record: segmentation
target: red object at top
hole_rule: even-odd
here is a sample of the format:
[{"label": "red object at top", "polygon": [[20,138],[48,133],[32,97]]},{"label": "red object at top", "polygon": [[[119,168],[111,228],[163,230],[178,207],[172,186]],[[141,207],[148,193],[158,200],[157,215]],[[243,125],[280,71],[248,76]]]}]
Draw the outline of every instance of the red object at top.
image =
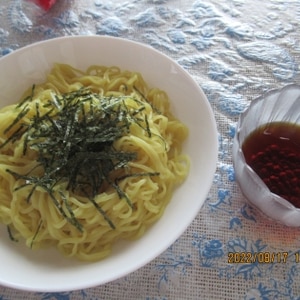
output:
[{"label": "red object at top", "polygon": [[56,0],[29,0],[32,2],[41,7],[45,10],[48,10],[55,4]]}]

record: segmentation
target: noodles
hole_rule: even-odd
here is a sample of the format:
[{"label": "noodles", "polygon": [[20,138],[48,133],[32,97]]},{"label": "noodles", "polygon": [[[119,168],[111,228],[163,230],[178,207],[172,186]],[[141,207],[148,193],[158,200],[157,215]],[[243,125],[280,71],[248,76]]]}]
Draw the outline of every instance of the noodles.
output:
[{"label": "noodles", "polygon": [[186,178],[189,168],[189,158],[182,153],[182,145],[188,134],[188,129],[170,113],[168,97],[165,92],[155,88],[150,90],[139,73],[123,71],[116,67],[91,66],[84,72],[62,64],[56,64],[48,76],[46,82],[32,87],[24,95],[19,103],[0,109],[0,221],[7,225],[13,239],[25,239],[26,245],[34,249],[44,247],[55,246],[66,256],[86,261],[100,260],[110,254],[113,244],[119,239],[136,239],[143,235],[146,229],[161,217],[176,187]]}]

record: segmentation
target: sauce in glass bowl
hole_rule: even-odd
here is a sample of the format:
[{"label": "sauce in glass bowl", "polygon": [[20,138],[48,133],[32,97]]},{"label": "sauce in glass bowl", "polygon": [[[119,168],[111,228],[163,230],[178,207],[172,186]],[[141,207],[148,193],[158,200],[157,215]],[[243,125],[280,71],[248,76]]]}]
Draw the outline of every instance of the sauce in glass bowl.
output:
[{"label": "sauce in glass bowl", "polygon": [[247,109],[241,114],[237,123],[236,131],[232,146],[233,162],[236,180],[246,200],[247,200],[261,211],[266,216],[274,220],[287,226],[300,227],[300,85],[292,84],[279,89],[272,90],[251,101]]},{"label": "sauce in glass bowl", "polygon": [[242,150],[244,154],[247,163],[256,173],[260,177],[270,190],[270,191],[287,200],[296,207],[300,208],[300,126],[298,125],[286,122],[272,122],[259,127],[250,134],[245,140],[242,146]]}]

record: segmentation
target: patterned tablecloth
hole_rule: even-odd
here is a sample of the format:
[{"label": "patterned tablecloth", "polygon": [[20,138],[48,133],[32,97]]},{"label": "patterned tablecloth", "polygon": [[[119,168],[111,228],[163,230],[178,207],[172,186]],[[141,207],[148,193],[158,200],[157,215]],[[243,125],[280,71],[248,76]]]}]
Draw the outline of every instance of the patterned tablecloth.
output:
[{"label": "patterned tablecloth", "polygon": [[[70,300],[135,299],[154,300],[175,299],[300,299],[300,233],[298,228],[290,228],[277,224],[263,216],[245,201],[236,183],[232,160],[232,142],[238,117],[253,99],[268,90],[299,82],[300,42],[300,0],[294,0],[138,0],[58,0],[51,10],[44,12],[26,1],[16,0],[0,0],[0,57],[33,42],[69,35],[107,35],[121,37],[150,45],[174,59],[189,72],[204,90],[214,111],[219,130],[219,158],[213,184],[203,208],[184,234],[169,248],[152,262],[126,277],[104,285],[85,290],[55,293],[31,293],[0,286],[0,299],[44,299]],[[257,261],[252,263],[235,263],[229,254],[241,252],[259,253]],[[274,253],[276,258],[273,264],[268,257]]]}]

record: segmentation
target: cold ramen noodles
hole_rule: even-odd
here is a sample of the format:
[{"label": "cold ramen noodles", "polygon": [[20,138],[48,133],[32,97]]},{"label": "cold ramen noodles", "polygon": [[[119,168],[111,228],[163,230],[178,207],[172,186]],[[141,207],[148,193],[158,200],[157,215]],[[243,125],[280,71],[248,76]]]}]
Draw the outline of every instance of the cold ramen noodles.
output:
[{"label": "cold ramen noodles", "polygon": [[189,158],[182,153],[182,145],[188,134],[188,128],[174,117],[170,111],[168,95],[157,88],[149,89],[139,73],[123,71],[116,67],[91,66],[85,72],[63,64],[56,64],[43,84],[34,85],[26,92],[19,103],[0,109],[0,221],[7,226],[9,235],[12,240],[25,240],[27,246],[33,249],[54,246],[66,256],[86,261],[100,260],[110,254],[113,242],[119,239],[135,239],[140,237],[150,225],[160,218],[176,187],[186,178],[189,168]]}]

